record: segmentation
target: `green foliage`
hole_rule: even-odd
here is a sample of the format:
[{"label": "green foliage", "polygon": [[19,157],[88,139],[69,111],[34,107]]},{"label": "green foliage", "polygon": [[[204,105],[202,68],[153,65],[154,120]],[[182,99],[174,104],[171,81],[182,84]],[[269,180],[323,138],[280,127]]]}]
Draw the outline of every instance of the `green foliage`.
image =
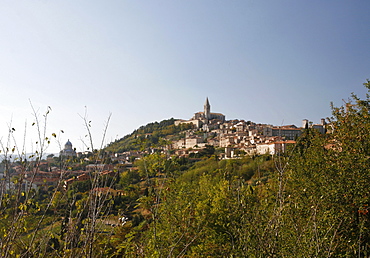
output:
[{"label": "green foliage", "polygon": [[120,176],[119,185],[120,188],[125,189],[129,188],[132,185],[136,184],[140,182],[140,174],[136,171],[132,171],[128,170],[123,172],[122,172]]},{"label": "green foliage", "polygon": [[[239,231],[243,217],[241,215],[252,211],[247,207],[253,207],[256,203],[256,196],[252,187],[239,174],[246,162],[251,163],[258,161],[259,165],[272,162],[262,157],[258,159],[227,160],[219,161],[212,158],[195,163],[192,168],[169,181],[162,187],[162,191],[154,192],[149,196],[145,198],[146,209],[150,209],[150,205],[153,205],[151,210],[153,214],[149,229],[143,238],[146,242],[145,255],[149,256],[154,253],[159,257],[170,256],[180,256],[185,255],[190,257],[199,256],[210,256],[214,257],[227,256],[239,256],[243,253],[235,246],[242,244],[238,241]],[[153,198],[160,198],[161,202],[149,204]]]},{"label": "green foliage", "polygon": [[90,191],[92,188],[92,181],[90,180],[86,180],[84,181],[76,181],[71,184],[68,191],[71,196],[77,193],[84,193]]},{"label": "green foliage", "polygon": [[168,144],[166,138],[174,139],[178,139],[178,135],[183,131],[193,128],[191,124],[181,124],[178,126],[174,126],[175,118],[170,119],[159,122],[150,123],[145,126],[141,126],[140,128],[136,130],[132,133],[116,141],[109,144],[105,149],[107,151],[119,153],[121,152],[133,150],[142,150],[150,147],[165,146]]},{"label": "green foliage", "polygon": [[[369,211],[370,199],[370,192],[366,190],[370,184],[370,172],[369,165],[370,143],[369,96],[364,100],[360,100],[357,96],[353,95],[351,100],[345,107],[333,108],[333,117],[329,120],[332,133],[322,136],[314,130],[307,130],[298,143],[286,174],[287,180],[283,215],[284,225],[281,229],[281,236],[286,239],[283,246],[287,251],[296,253],[300,256],[366,257],[370,256],[370,237],[369,233],[370,221]],[[364,85],[369,89],[369,82]]]},{"label": "green foliage", "polygon": [[138,171],[141,178],[148,178],[153,177],[162,173],[165,171],[166,161],[166,156],[163,154],[156,153],[151,155],[146,156],[141,159],[136,161],[135,164],[138,168]]}]

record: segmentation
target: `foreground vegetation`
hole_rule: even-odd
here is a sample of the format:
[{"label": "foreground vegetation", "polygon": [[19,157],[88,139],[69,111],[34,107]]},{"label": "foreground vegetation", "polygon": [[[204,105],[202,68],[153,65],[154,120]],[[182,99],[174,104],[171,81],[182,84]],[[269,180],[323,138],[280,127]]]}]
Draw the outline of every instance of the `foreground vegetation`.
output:
[{"label": "foreground vegetation", "polygon": [[[370,177],[370,97],[362,100],[353,95],[347,105],[337,108],[333,107],[333,115],[329,120],[328,134],[323,135],[312,129],[306,129],[296,145],[284,154],[273,156],[265,155],[229,160],[219,160],[213,152],[206,152],[196,159],[175,157],[168,154],[154,153],[136,161],[136,170],[116,170],[115,176],[104,176],[98,171],[92,172],[90,180],[74,183],[66,190],[60,185],[52,189],[26,191],[21,189],[22,178],[18,178],[12,191],[3,186],[1,194],[0,221],[0,233],[1,257],[103,257],[330,257],[370,257],[370,230],[369,193]],[[109,187],[125,194],[97,193],[90,189]],[[128,218],[124,222],[117,219],[123,217]],[[364,84],[370,91],[370,82]],[[66,162],[66,168],[71,165]]]}]

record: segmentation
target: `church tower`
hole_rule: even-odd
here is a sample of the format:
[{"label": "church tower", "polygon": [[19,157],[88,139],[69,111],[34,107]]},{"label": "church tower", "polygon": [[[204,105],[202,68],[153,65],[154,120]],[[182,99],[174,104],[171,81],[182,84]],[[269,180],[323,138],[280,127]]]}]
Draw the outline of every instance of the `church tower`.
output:
[{"label": "church tower", "polygon": [[204,116],[207,120],[211,119],[210,106],[209,101],[207,96],[206,101],[204,105]]}]

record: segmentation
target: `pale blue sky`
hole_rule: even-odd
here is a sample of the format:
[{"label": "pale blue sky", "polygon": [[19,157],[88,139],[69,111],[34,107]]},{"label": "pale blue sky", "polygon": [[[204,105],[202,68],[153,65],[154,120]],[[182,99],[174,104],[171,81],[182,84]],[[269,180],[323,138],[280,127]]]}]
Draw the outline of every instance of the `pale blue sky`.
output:
[{"label": "pale blue sky", "polygon": [[[15,137],[21,144],[25,120],[30,126],[33,121],[30,103],[42,114],[49,105],[52,109],[48,122],[48,134],[65,130],[60,139],[62,145],[69,138],[78,151],[85,150],[81,140],[86,134],[80,115],[84,114],[86,105],[91,122],[95,146],[100,147],[105,120],[112,113],[105,143],[124,136],[140,126],[148,123],[173,117],[187,119],[195,112],[202,110],[205,98],[209,97],[212,111],[224,113],[227,119],[242,119],[277,125],[286,124],[301,125],[301,120],[306,118],[314,122],[319,122],[320,118],[330,116],[330,101],[339,106],[354,92],[364,98],[365,90],[362,85],[370,76],[370,1],[317,1],[272,0],[210,1],[189,0],[183,1],[105,1],[83,0],[79,1],[57,0],[22,1],[0,0],[0,85],[2,96],[0,103],[0,132],[5,143],[9,121],[16,130]],[[30,127],[27,132],[26,147],[37,140]],[[48,151],[54,152],[60,149],[53,141]]]}]

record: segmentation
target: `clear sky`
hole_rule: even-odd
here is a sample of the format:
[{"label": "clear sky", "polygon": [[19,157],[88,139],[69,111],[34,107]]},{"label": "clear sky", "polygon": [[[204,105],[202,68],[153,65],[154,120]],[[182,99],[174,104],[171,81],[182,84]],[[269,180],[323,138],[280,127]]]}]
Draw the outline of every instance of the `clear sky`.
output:
[{"label": "clear sky", "polygon": [[[3,144],[7,142],[8,127],[15,128],[14,137],[18,146],[22,144],[25,126],[27,152],[32,151],[31,144],[37,141],[30,102],[42,120],[47,107],[51,107],[47,123],[47,136],[56,133],[62,146],[69,138],[78,151],[86,150],[82,141],[88,143],[82,117],[87,109],[95,146],[99,148],[108,116],[112,114],[104,144],[130,133],[141,125],[173,117],[185,119],[191,118],[194,112],[202,111],[206,97],[210,99],[211,111],[225,114],[227,119],[242,119],[275,125],[294,124],[301,126],[302,119],[308,119],[316,123],[331,115],[330,102],[338,106],[354,92],[362,98],[366,92],[362,84],[370,77],[370,1],[326,0],[299,1],[293,0],[242,0],[224,1],[216,0],[156,1],[34,0],[0,0],[0,132]],[[47,152],[59,152],[59,145],[53,140]]]}]

